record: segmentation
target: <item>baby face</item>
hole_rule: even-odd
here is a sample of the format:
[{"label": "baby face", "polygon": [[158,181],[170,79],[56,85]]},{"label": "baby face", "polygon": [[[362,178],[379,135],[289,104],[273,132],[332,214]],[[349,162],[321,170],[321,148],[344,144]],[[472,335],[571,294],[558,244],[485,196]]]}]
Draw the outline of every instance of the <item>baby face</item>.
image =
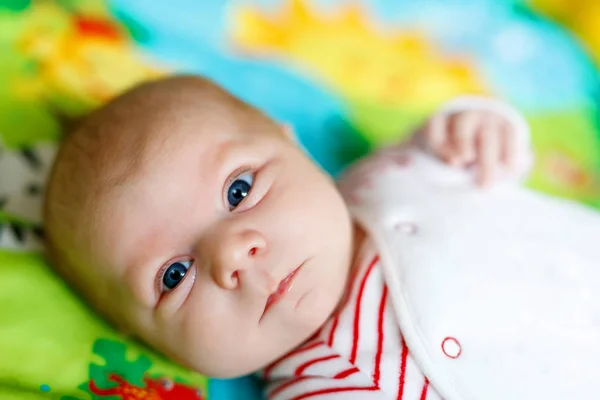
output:
[{"label": "baby face", "polygon": [[279,132],[245,132],[239,129],[208,129],[192,119],[169,131],[153,135],[142,157],[140,170],[123,185],[117,186],[100,207],[101,217],[89,234],[87,262],[114,296],[106,301],[128,320],[127,325],[145,341],[186,366],[212,376],[236,376],[260,369],[305,340],[321,326],[339,303],[344,291],[351,260],[351,222],[346,208],[332,181],[311,162],[295,144]]}]

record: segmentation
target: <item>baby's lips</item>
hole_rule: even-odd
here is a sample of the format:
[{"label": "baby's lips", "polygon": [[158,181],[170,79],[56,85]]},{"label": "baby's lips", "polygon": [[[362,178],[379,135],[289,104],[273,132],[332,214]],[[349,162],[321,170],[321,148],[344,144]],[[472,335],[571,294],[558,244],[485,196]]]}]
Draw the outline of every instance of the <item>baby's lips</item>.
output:
[{"label": "baby's lips", "polygon": [[264,310],[261,319],[274,304],[278,301],[291,289],[294,277],[299,270],[303,264],[302,264],[285,277],[279,284],[277,288],[268,298],[266,302]]}]

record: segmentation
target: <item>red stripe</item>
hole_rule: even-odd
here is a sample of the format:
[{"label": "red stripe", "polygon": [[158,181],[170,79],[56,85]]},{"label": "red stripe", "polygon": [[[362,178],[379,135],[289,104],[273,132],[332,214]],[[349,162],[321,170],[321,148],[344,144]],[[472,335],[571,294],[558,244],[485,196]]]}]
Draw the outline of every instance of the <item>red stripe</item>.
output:
[{"label": "red stripe", "polygon": [[408,349],[404,340],[402,338],[402,347],[401,364],[399,382],[399,388],[397,400],[403,400],[404,388],[405,382],[406,368],[408,353]]},{"label": "red stripe", "polygon": [[426,400],[427,396],[428,389],[429,385],[429,382],[427,378],[425,378],[425,380],[423,388],[421,393],[420,400]]},{"label": "red stripe", "polygon": [[270,375],[275,367],[285,360],[293,356],[312,349],[324,344],[323,340],[320,340],[310,344],[308,342],[306,345],[299,347],[291,352],[285,355],[274,362],[265,369],[263,374],[266,381],[270,378]]},{"label": "red stripe", "polygon": [[339,315],[337,313],[333,321],[331,330],[329,335],[328,344],[329,347],[332,347],[334,339],[335,332],[338,324],[339,319]]},{"label": "red stripe", "polygon": [[377,350],[375,360],[375,369],[373,375],[374,384],[379,387],[380,374],[381,360],[383,348],[384,333],[383,332],[384,314],[388,290],[386,285],[384,285],[383,293],[381,299],[379,308],[378,327],[378,337]]},{"label": "red stripe", "polygon": [[315,396],[326,394],[346,392],[357,391],[375,391],[380,389],[375,386],[370,387],[349,387],[331,388],[323,389],[316,391],[305,393],[295,397],[290,400],[301,400],[309,398]]},{"label": "red stripe", "polygon": [[375,256],[371,262],[361,282],[358,295],[357,300],[355,311],[354,321],[353,342],[352,350],[350,358],[349,363],[354,364],[356,360],[356,356],[358,347],[359,337],[359,333],[360,313],[362,298],[366,282],[374,266],[377,262],[379,260],[379,256]]},{"label": "red stripe", "polygon": [[267,399],[272,399],[273,397],[287,388],[301,381],[311,378],[311,376],[303,376],[301,377],[297,377],[293,379],[291,379],[284,383],[278,386],[267,394]]},{"label": "red stripe", "polygon": [[348,369],[337,374],[332,378],[334,379],[343,379],[359,371],[360,370],[356,367],[354,367],[349,369]]},{"label": "red stripe", "polygon": [[340,355],[336,354],[332,354],[334,355],[325,356],[310,360],[302,364],[295,370],[294,374],[295,376],[299,376],[309,367],[320,362],[326,361],[340,357]]}]

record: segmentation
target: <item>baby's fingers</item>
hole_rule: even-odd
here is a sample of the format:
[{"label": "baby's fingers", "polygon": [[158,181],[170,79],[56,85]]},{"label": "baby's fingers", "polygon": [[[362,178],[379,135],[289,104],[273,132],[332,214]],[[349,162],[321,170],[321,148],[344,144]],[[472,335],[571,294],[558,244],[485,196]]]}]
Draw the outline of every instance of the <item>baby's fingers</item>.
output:
[{"label": "baby's fingers", "polygon": [[441,156],[444,152],[447,146],[447,117],[440,115],[434,115],[430,120],[427,127],[426,132],[426,136],[427,146],[432,152],[438,156]]},{"label": "baby's fingers", "polygon": [[480,115],[473,112],[460,113],[452,119],[451,135],[452,145],[456,150],[454,157],[450,161],[454,164],[463,166],[474,162],[476,158],[476,137],[481,121]]},{"label": "baby's fingers", "polygon": [[502,127],[500,123],[495,119],[491,119],[486,123],[486,127],[479,132],[478,137],[478,173],[477,180],[479,184],[485,186],[489,184],[494,180],[496,172],[500,159],[502,151],[501,143]]},{"label": "baby's fingers", "polygon": [[502,137],[503,141],[502,146],[502,161],[511,171],[515,171],[517,168],[517,157],[519,148],[517,138],[517,133],[513,126],[506,121],[502,121]]}]

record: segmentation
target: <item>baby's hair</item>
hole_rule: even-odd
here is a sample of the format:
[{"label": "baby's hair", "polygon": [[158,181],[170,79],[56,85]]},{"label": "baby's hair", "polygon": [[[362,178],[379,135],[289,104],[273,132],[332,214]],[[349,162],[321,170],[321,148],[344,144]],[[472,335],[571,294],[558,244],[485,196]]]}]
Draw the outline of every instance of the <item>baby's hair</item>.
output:
[{"label": "baby's hair", "polygon": [[[169,134],[189,118],[201,123],[198,129],[212,129],[218,125],[250,133],[259,132],[282,134],[283,130],[279,125],[258,110],[238,99],[211,81],[196,76],[176,76],[142,84],[126,92],[91,114],[71,133],[67,135],[59,150],[49,177],[44,199],[43,214],[46,236],[47,255],[52,266],[67,282],[112,322],[123,323],[123,317],[115,314],[114,306],[103,308],[103,301],[114,297],[106,282],[99,282],[93,271],[84,243],[87,232],[102,220],[102,214],[110,208],[110,191],[119,186],[126,186],[128,181],[140,171],[146,151],[157,150],[168,142]],[[157,131],[167,132],[159,143],[151,143],[147,138]]]}]

